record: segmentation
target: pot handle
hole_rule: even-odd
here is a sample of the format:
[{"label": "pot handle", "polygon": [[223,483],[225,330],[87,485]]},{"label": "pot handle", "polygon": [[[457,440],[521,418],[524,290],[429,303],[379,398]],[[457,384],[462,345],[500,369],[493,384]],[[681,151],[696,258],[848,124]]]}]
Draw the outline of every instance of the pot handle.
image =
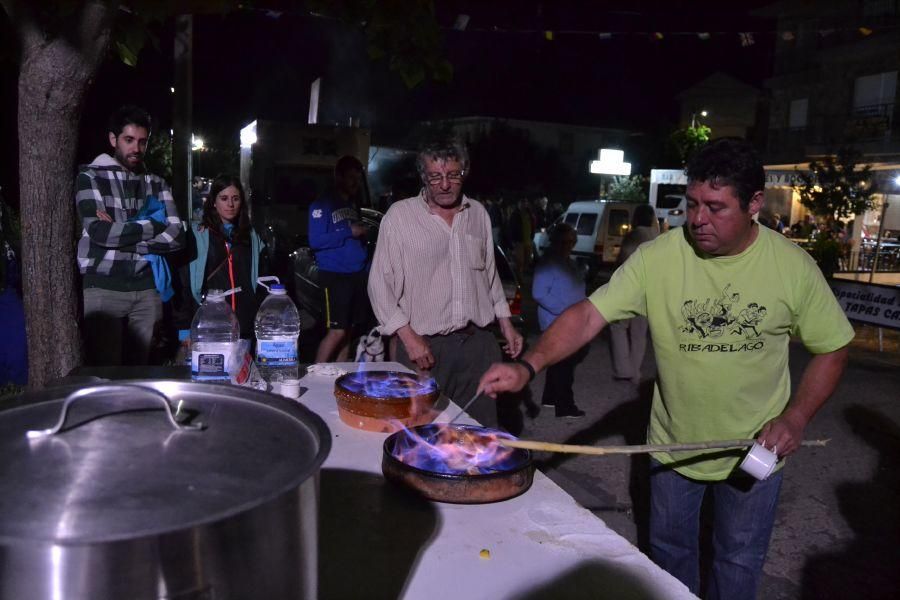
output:
[{"label": "pot handle", "polygon": [[[204,423],[179,424],[173,415],[168,396],[156,389],[139,385],[129,384],[110,384],[82,388],[71,393],[65,398],[58,421],[52,428],[40,430],[28,430],[25,436],[29,439],[37,439],[45,436],[54,435],[61,431],[65,423],[70,405],[77,400],[101,392],[117,391],[125,393],[138,391],[148,393],[159,399],[164,406],[167,418],[176,431],[199,431],[205,428]],[[179,402],[175,413],[180,413],[183,400]]]}]

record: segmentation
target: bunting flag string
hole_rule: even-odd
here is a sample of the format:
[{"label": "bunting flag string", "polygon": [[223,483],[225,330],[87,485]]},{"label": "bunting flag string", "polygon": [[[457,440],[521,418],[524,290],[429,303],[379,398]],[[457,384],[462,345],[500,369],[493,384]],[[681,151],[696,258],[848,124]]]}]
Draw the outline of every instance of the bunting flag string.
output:
[{"label": "bunting flag string", "polygon": [[[539,36],[546,42],[555,42],[568,37],[587,36],[606,42],[615,40],[644,39],[662,43],[682,38],[691,38],[706,42],[731,38],[735,40],[741,47],[748,48],[758,44],[759,38],[779,37],[783,42],[795,42],[798,38],[798,31],[789,29],[783,30],[774,29],[743,31],[709,31],[607,30],[539,29],[524,28],[520,29],[495,26],[472,26],[472,17],[467,14],[458,14],[451,25],[439,26],[442,31],[455,35],[476,34],[485,34]],[[843,27],[821,28],[813,31],[819,36],[823,38],[842,33],[863,37],[867,37],[875,33],[900,32],[900,20],[895,24],[881,24],[876,27],[872,25],[849,24]],[[330,16],[314,12],[301,10],[292,12],[260,8],[246,5],[241,5],[244,11],[261,13],[269,18],[278,19],[284,14],[333,20]]]}]

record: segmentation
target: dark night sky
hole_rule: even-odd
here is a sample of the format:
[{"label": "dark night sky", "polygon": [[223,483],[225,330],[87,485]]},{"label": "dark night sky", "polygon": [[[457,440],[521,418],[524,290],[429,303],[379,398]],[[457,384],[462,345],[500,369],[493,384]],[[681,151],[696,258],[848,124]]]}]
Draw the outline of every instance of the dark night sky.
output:
[{"label": "dark night sky", "polygon": [[[411,122],[431,118],[482,115],[637,129],[652,133],[673,125],[676,117],[675,93],[719,69],[758,86],[771,71],[773,34],[757,35],[757,44],[742,49],[736,32],[772,30],[773,23],[748,15],[752,9],[770,3],[765,0],[668,2],[661,0],[557,1],[436,0],[437,18],[443,29],[445,53],[456,71],[450,84],[426,83],[410,92],[383,62],[369,62],[361,34],[339,23],[301,13],[283,13],[277,18],[245,9],[225,16],[195,16],[194,63],[194,130],[213,143],[236,142],[238,127],[257,117],[306,119],[309,83],[318,75],[326,80],[319,120],[345,123],[349,116],[359,117],[362,125],[373,129],[375,140],[400,138]],[[168,127],[171,119],[172,39],[171,24],[158,28],[159,48],[146,47],[136,68],[124,67],[113,54],[104,64],[89,95],[83,119],[78,159],[86,161],[105,148],[105,116],[120,103],[133,102],[146,106],[162,126]],[[1,106],[14,108],[13,79],[5,62]],[[454,31],[450,28],[459,12],[472,16],[466,32]],[[714,31],[708,42],[681,32]],[[4,113],[4,138],[14,125],[8,111]],[[554,41],[545,41],[543,30],[557,31]],[[661,42],[646,34],[655,30],[665,33]],[[613,32],[613,38],[605,40],[591,32]],[[6,150],[0,159],[15,161]]]},{"label": "dark night sky", "polygon": [[[194,103],[195,130],[211,138],[234,136],[238,127],[258,116],[306,120],[309,84],[317,75],[325,78],[319,120],[345,123],[352,115],[379,134],[402,132],[411,121],[452,116],[485,115],[650,130],[675,119],[675,93],[719,69],[750,83],[760,85],[771,67],[771,34],[749,48],[741,48],[736,32],[771,28],[771,24],[747,15],[749,9],[767,2],[595,2],[521,0],[516,2],[456,1],[437,1],[446,54],[455,69],[451,84],[427,83],[409,92],[383,62],[369,62],[361,35],[342,24],[297,13],[274,18],[263,13],[243,11],[224,16],[204,16],[195,18]],[[129,92],[116,84],[121,78],[140,80],[137,87],[159,86],[140,91],[158,113],[169,113],[169,39],[163,32],[160,52],[145,50],[136,74],[118,64],[107,65],[94,93],[116,105]],[[544,40],[543,30],[617,33],[610,41],[594,35],[557,33],[553,42]],[[472,15],[465,33],[449,29],[460,11]],[[724,32],[707,41],[674,32],[702,31]],[[643,32],[665,31],[663,41],[654,40]]]},{"label": "dark night sky", "polygon": [[[772,27],[770,23],[748,16],[748,9],[766,2],[688,2],[689,13],[673,2],[482,2],[474,1],[438,2],[438,20],[444,27],[446,55],[455,68],[451,84],[428,83],[410,92],[381,62],[369,62],[360,36],[337,24],[321,19],[285,14],[275,19],[256,13],[197,19],[195,45],[195,120],[198,128],[213,128],[229,121],[247,122],[257,115],[306,117],[309,81],[320,74],[326,78],[320,120],[345,122],[348,116],[357,116],[377,133],[400,130],[411,120],[464,115],[487,115],[649,130],[675,118],[673,96],[685,87],[720,69],[750,83],[760,84],[771,68],[771,34],[749,48],[741,48],[736,32]],[[606,32],[628,32],[605,41],[594,35],[557,33],[553,42],[544,40],[543,30]],[[472,15],[465,33],[448,29],[460,11]],[[707,41],[670,32],[704,31],[725,32]],[[655,41],[643,31],[666,31],[663,41]]]}]

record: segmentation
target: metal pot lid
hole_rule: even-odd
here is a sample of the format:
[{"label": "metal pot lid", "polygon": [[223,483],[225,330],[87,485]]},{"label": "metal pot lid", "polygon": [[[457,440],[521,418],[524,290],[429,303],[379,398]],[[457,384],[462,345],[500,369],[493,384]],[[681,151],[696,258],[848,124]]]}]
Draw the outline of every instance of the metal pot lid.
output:
[{"label": "metal pot lid", "polygon": [[[331,436],[323,420],[295,401],[241,387],[173,381],[130,381],[83,388],[75,387],[55,388],[28,395],[24,406],[0,413],[0,544],[29,540],[71,544],[105,542],[157,535],[222,520],[265,503],[293,489],[318,472],[331,447]],[[49,433],[55,424],[63,425],[58,433]],[[64,404],[68,413],[61,419]]]}]

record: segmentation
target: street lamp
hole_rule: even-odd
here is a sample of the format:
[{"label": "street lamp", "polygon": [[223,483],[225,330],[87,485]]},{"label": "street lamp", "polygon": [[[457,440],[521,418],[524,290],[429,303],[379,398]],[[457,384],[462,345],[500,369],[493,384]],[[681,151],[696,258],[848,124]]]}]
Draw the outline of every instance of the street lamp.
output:
[{"label": "street lamp", "polygon": [[[697,112],[693,112],[691,116],[691,128],[696,128],[696,118],[698,113]],[[708,111],[704,109],[704,110],[699,111],[699,115],[705,119],[708,115]]]},{"label": "street lamp", "polygon": [[192,151],[197,151],[197,171],[199,175],[201,168],[201,154],[205,149],[204,142],[202,138],[196,136],[192,133],[191,137]]}]

